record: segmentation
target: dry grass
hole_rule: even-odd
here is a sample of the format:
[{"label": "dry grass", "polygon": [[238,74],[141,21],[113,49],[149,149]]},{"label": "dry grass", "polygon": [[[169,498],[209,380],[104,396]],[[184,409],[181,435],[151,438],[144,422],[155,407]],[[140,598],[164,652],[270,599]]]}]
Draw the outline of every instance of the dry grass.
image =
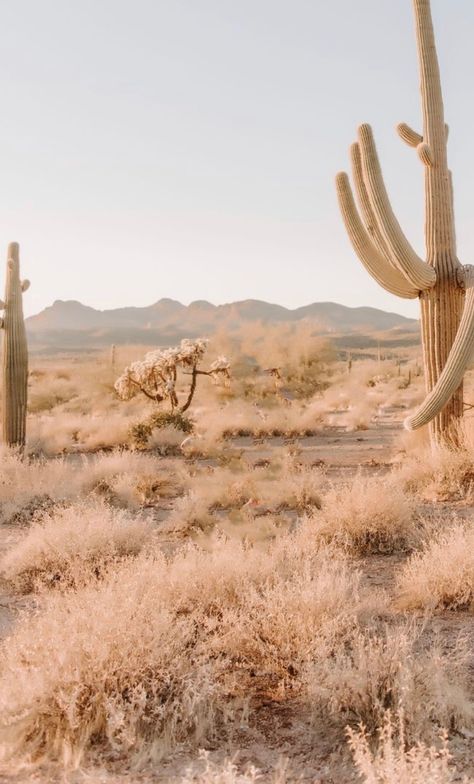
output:
[{"label": "dry grass", "polygon": [[190,546],[168,560],[158,553],[153,557],[143,556],[111,573],[104,581],[65,595],[50,594],[41,613],[25,618],[3,647],[0,678],[2,741],[12,760],[56,759],[65,764],[77,764],[93,742],[109,754],[126,754],[138,761],[158,757],[183,741],[195,745],[247,709],[250,695],[256,688],[279,692],[301,688],[305,666],[330,639],[343,638],[363,605],[359,589],[359,577],[335,550],[316,549],[300,537],[282,537],[269,549],[261,550],[218,540],[210,554]]},{"label": "dry grass", "polygon": [[[263,778],[260,771],[254,765],[247,765],[242,773],[237,764],[238,757],[237,753],[233,759],[227,759],[220,765],[211,761],[209,753],[205,749],[199,752],[200,771],[196,771],[196,766],[190,768],[180,780],[178,784],[255,784]],[[286,760],[281,760],[275,767],[269,779],[270,784],[285,784],[289,779]]]},{"label": "dry grass", "polygon": [[0,563],[0,574],[15,590],[25,593],[51,587],[78,587],[103,574],[105,570],[113,564],[117,564],[126,557],[136,556],[151,539],[152,527],[147,521],[119,510],[110,509],[103,501],[88,503],[83,502],[64,508],[57,508],[31,525],[29,529],[3,557]]},{"label": "dry grass", "polygon": [[420,551],[413,554],[409,560],[403,567],[397,581],[397,589],[398,593],[397,606],[403,609],[425,608],[434,609],[440,608],[457,609],[472,607],[474,598],[474,530],[471,524],[461,522],[449,525],[446,530],[442,530],[426,542]]},{"label": "dry grass", "polygon": [[243,460],[235,460],[232,467],[215,469],[209,467],[202,471],[197,471],[188,483],[189,491],[177,500],[172,513],[167,522],[167,529],[183,533],[195,530],[207,530],[215,526],[222,527],[223,519],[219,512],[241,511],[244,515],[253,517],[290,511],[303,512],[320,507],[323,482],[322,472],[300,462],[297,455],[286,452],[278,455],[278,451],[270,463],[259,467],[251,467]]},{"label": "dry grass", "polygon": [[440,447],[432,450],[426,439],[426,434],[406,434],[399,440],[402,451],[398,458],[399,467],[397,473],[400,484],[408,491],[430,501],[449,500],[472,500],[474,496],[474,461],[472,456],[474,452],[474,417],[464,419],[458,430],[457,438],[459,444],[457,448]]},{"label": "dry grass", "polygon": [[436,642],[423,636],[421,628],[404,623],[389,628],[361,630],[356,628],[351,638],[323,662],[318,662],[308,670],[309,689],[316,703],[329,709],[338,720],[362,724],[372,735],[381,726],[387,709],[401,710],[405,717],[405,735],[410,742],[433,737],[444,727],[456,728],[472,725],[474,720],[474,705],[468,697],[469,670],[470,656],[468,643],[462,639],[454,640],[451,650],[443,650]]},{"label": "dry grass", "polygon": [[39,458],[25,461],[14,451],[3,448],[0,453],[0,522],[22,523],[30,521],[38,510],[48,509],[57,503],[71,502],[92,495],[100,496],[119,506],[136,509],[153,500],[176,495],[181,489],[186,480],[186,473],[174,464],[148,455],[119,451],[105,455],[83,456],[75,458],[58,458],[50,460]]},{"label": "dry grass", "polygon": [[[445,734],[441,735],[441,743],[436,746],[428,746],[420,742],[410,748],[406,749],[406,740],[403,729],[403,713],[400,719],[398,728],[394,726],[389,710],[385,716],[379,735],[378,748],[373,752],[363,727],[358,731],[348,729],[349,741],[358,773],[362,778],[363,784],[451,784],[462,779],[451,765],[452,756],[449,751]],[[463,778],[463,784],[472,784],[473,779]]]},{"label": "dry grass", "polygon": [[[230,357],[233,375],[231,389],[219,390],[203,380],[189,414],[195,429],[188,437],[170,427],[154,430],[144,451],[130,453],[130,425],[145,420],[154,408],[140,399],[125,404],[114,397],[110,356],[38,362],[30,381],[29,462],[6,450],[0,453],[0,522],[32,525],[6,532],[16,540],[1,562],[5,587],[37,595],[12,602],[32,609],[21,611],[0,651],[0,734],[5,772],[31,763],[53,763],[53,774],[62,777],[61,767],[94,766],[108,777],[136,766],[141,777],[147,764],[179,751],[170,768],[205,744],[217,752],[203,757],[183,776],[181,784],[248,784],[262,780],[298,780],[283,766],[262,773],[228,756],[238,733],[252,734],[273,701],[280,706],[272,731],[292,743],[295,737],[277,723],[298,706],[298,728],[309,715],[342,744],[347,723],[357,772],[369,784],[446,784],[452,779],[446,747],[435,743],[442,727],[469,736],[474,720],[470,697],[468,644],[461,639],[435,640],[428,624],[419,628],[396,615],[398,610],[472,607],[473,537],[468,523],[451,523],[448,530],[435,530],[433,510],[420,513],[419,500],[472,499],[474,428],[465,423],[462,448],[428,455],[422,435],[404,435],[402,461],[391,474],[345,480],[308,465],[312,453],[344,430],[367,428],[392,409],[411,408],[421,400],[423,381],[413,361],[399,364],[394,360],[338,362],[324,341],[317,341],[310,327],[252,327],[216,336],[212,350]],[[397,604],[360,574],[370,556],[415,550],[399,574]],[[329,428],[333,434],[292,448],[233,440],[236,435],[265,440],[273,436],[298,437]],[[142,347],[117,350],[117,372],[145,352]],[[150,506],[160,523],[154,530],[136,512]],[[395,728],[386,709],[403,718]],[[92,454],[121,444],[125,449]],[[278,366],[280,375],[264,372]]]},{"label": "dry grass", "polygon": [[361,555],[373,553],[387,553],[410,548],[420,539],[415,518],[415,506],[412,500],[393,483],[390,477],[366,477],[358,476],[352,481],[333,485],[322,497],[322,508],[305,518],[305,523],[315,536],[334,541]]}]

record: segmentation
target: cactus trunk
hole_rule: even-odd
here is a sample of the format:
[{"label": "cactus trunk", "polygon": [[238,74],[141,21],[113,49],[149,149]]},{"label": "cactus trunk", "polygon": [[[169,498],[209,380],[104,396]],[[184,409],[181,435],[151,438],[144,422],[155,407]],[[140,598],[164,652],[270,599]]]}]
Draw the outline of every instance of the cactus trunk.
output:
[{"label": "cactus trunk", "polygon": [[[419,60],[423,123],[423,143],[430,148],[432,163],[425,166],[425,235],[427,263],[437,271],[436,285],[420,295],[424,366],[427,392],[431,393],[437,383],[446,364],[460,324],[464,302],[464,290],[459,285],[459,275],[462,269],[456,255],[456,241],[454,223],[452,185],[447,162],[447,128],[445,121],[439,69],[429,0],[415,0],[414,7]],[[444,407],[429,423],[432,440],[436,442],[455,438],[456,424],[463,415],[463,390],[461,382]]]},{"label": "cactus trunk", "polygon": [[22,295],[28,284],[20,281],[19,258],[19,247],[17,243],[11,243],[8,249],[3,326],[3,396],[2,419],[3,440],[7,445],[23,447],[25,443],[26,431],[28,365],[28,354],[26,334],[23,314]]},{"label": "cactus trunk", "polygon": [[427,396],[417,411],[405,421],[409,430],[429,424],[432,444],[456,442],[457,426],[463,413],[463,375],[470,362],[474,348],[474,268],[460,265],[456,255],[452,179],[447,162],[447,144],[448,128],[445,124],[440,78],[429,0],[413,0],[418,47],[423,124],[423,135],[401,122],[397,129],[402,140],[416,149],[424,168],[425,184],[425,260],[418,257],[401,230],[392,209],[385,187],[370,125],[362,125],[359,130],[359,141],[350,148],[360,214],[355,203],[347,175],[341,172],[336,178],[339,201],[344,222],[354,248],[369,273],[388,291],[404,298],[420,297],[422,340]]}]

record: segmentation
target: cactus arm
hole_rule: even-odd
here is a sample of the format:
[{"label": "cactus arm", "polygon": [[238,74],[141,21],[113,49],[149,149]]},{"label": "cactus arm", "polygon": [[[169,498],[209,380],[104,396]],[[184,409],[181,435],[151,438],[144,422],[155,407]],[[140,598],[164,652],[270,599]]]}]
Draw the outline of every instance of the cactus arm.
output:
[{"label": "cactus arm", "polygon": [[413,287],[421,291],[431,288],[436,282],[436,271],[417,256],[403,233],[393,212],[384,183],[371,128],[366,124],[359,127],[359,136],[364,180],[369,196],[371,205],[380,227],[394,263]]},{"label": "cactus arm", "polygon": [[403,298],[412,299],[416,298],[420,292],[409,284],[402,274],[389,263],[372,241],[361,220],[355,203],[347,174],[341,171],[336,178],[336,188],[342,217],[350,240],[356,253],[369,274],[387,291]]},{"label": "cactus arm", "polygon": [[471,361],[474,349],[474,266],[465,266],[464,271],[464,283],[466,290],[466,294],[463,313],[455,339],[453,343],[446,363],[435,385],[416,412],[405,420],[405,429],[414,430],[430,422],[442,409],[448,402],[461,383],[465,372]]},{"label": "cactus arm", "polygon": [[390,255],[385,241],[381,232],[376,218],[373,212],[367,190],[363,179],[362,164],[359,144],[356,142],[350,146],[350,155],[352,167],[352,174],[360,210],[366,229],[373,241],[384,256],[391,263]]},{"label": "cactus arm", "polygon": [[30,287],[31,284],[29,280],[28,279],[24,279],[20,284],[22,293],[26,292]]},{"label": "cactus arm", "polygon": [[433,166],[434,162],[433,153],[430,146],[425,142],[421,142],[417,147],[417,152],[419,157],[421,161],[424,165],[429,167]]},{"label": "cactus arm", "polygon": [[415,131],[409,126],[405,123],[398,124],[396,129],[400,137],[404,142],[410,146],[415,148],[423,141],[423,137],[419,133]]}]

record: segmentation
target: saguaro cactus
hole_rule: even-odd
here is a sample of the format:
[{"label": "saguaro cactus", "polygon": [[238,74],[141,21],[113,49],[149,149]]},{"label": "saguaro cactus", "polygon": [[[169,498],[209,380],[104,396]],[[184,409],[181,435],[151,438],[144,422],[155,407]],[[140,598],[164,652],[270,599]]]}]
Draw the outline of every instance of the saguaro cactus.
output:
[{"label": "saguaro cactus", "polygon": [[403,141],[416,149],[424,168],[425,184],[425,231],[426,257],[422,260],[409,244],[393,212],[384,183],[371,128],[365,124],[358,129],[358,141],[351,146],[352,171],[359,209],[356,205],[347,173],[339,173],[336,179],[337,191],[342,215],[352,245],[366,269],[384,289],[403,298],[420,298],[422,338],[427,396],[417,411],[405,421],[407,429],[415,429],[429,423],[432,443],[449,442],[455,437],[455,425],[463,413],[462,381],[474,348],[474,267],[461,265],[457,258],[453,208],[452,178],[447,163],[447,147],[448,127],[445,123],[439,70],[429,0],[413,0],[420,71],[423,133],[419,134],[403,122],[396,128]]},{"label": "saguaro cactus", "polygon": [[8,249],[5,294],[5,302],[0,302],[0,307],[4,309],[4,317],[1,324],[3,328],[3,360],[2,364],[3,374],[2,427],[4,442],[9,445],[23,447],[25,443],[26,429],[28,362],[28,352],[22,302],[22,294],[29,286],[29,280],[20,281],[19,258],[19,243],[10,243]]}]

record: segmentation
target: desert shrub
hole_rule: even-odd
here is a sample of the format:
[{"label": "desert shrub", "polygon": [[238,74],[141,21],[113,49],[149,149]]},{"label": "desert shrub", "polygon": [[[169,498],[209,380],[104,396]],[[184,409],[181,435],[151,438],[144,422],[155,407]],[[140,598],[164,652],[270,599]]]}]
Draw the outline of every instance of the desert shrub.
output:
[{"label": "desert shrub", "polygon": [[421,550],[413,554],[403,567],[397,581],[398,598],[397,604],[404,609],[423,608],[439,608],[460,609],[473,606],[474,596],[474,529],[468,523],[457,523],[439,532],[432,538],[425,542]]},{"label": "desert shrub", "polygon": [[289,454],[262,468],[252,468],[244,461],[236,461],[233,468],[208,469],[204,472],[196,472],[190,481],[188,492],[177,500],[167,523],[171,529],[180,531],[211,527],[219,523],[219,517],[213,516],[215,512],[226,510],[245,510],[260,515],[292,510],[301,512],[320,507],[323,479],[321,471],[300,463]]},{"label": "desert shrub", "polygon": [[[450,765],[452,758],[447,745],[446,735],[442,734],[440,746],[428,746],[420,742],[407,749],[403,730],[403,714],[400,718],[398,727],[394,726],[391,712],[387,710],[379,734],[379,739],[376,750],[372,750],[370,742],[363,727],[358,730],[348,729],[349,741],[357,770],[364,784],[452,784],[456,781],[460,781],[460,777]],[[473,780],[464,778],[462,784],[472,784]]]},{"label": "desert shrub", "polygon": [[123,558],[137,555],[151,538],[152,528],[150,523],[139,517],[120,511],[112,509],[102,502],[88,503],[81,502],[65,508],[57,508],[32,524],[28,531],[7,552],[0,561],[0,573],[16,590],[26,593],[46,587],[77,587],[101,575],[110,564],[120,562]]},{"label": "desert shrub", "polygon": [[301,436],[311,436],[319,431],[322,418],[310,403],[295,401],[290,405],[283,405],[273,400],[269,402],[251,403],[245,400],[233,400],[218,408],[210,408],[206,407],[194,412],[197,432],[216,441],[236,437],[252,437],[259,438],[274,437],[293,438]]},{"label": "desert shrub", "polygon": [[317,391],[325,389],[330,379],[335,353],[328,340],[315,334],[314,326],[306,323],[276,324],[252,322],[242,324],[239,329],[230,331],[227,326],[212,337],[213,349],[230,357],[233,377],[232,392],[236,397],[256,400],[276,398],[279,390],[274,377],[265,370],[278,369],[283,386],[297,399],[309,398]]},{"label": "desert shrub", "polygon": [[415,742],[419,739],[431,739],[444,727],[454,728],[470,725],[474,722],[474,705],[469,698],[469,646],[459,638],[453,641],[449,650],[444,650],[434,641],[423,637],[422,629],[404,623],[393,627],[355,629],[352,638],[323,661],[318,660],[308,671],[309,689],[316,704],[322,706],[340,720],[355,724],[362,723],[369,733],[374,734],[382,724],[386,710],[403,711],[406,737],[409,742]]},{"label": "desert shrub", "polygon": [[[96,452],[103,449],[111,449],[128,445],[130,427],[137,414],[133,411],[115,412],[106,407],[98,413],[65,412],[60,409],[56,409],[50,415],[33,416],[29,417],[27,427],[28,433],[27,450],[30,455],[39,456],[43,455],[52,456],[60,454],[83,452]],[[88,403],[84,400],[81,405],[89,411]]]},{"label": "desert shrub", "polygon": [[474,492],[474,461],[472,456],[474,447],[474,418],[470,417],[461,421],[456,434],[457,446],[440,446],[432,450],[428,443],[420,437],[410,434],[401,440],[401,445],[404,450],[399,457],[398,480],[409,492],[416,493],[429,500],[447,500],[472,499]]},{"label": "desert shrub", "polygon": [[[179,411],[173,412],[154,411],[146,420],[134,424],[130,430],[130,437],[134,446],[138,448],[145,448],[149,445],[149,441],[154,431],[168,428],[172,428],[182,434],[187,434],[191,433],[193,429],[193,425],[189,418]],[[181,434],[181,440],[184,438]]]},{"label": "desert shrub", "polygon": [[[262,779],[262,773],[254,765],[246,765],[243,772],[239,771],[235,759],[226,759],[221,765],[212,761],[208,750],[199,750],[199,771],[196,765],[188,768],[184,776],[180,778],[179,784],[255,784]],[[286,760],[281,760],[275,767],[269,780],[270,784],[284,784],[289,780]]]},{"label": "desert shrub", "polygon": [[59,405],[66,403],[73,399],[77,391],[75,386],[68,378],[58,378],[57,375],[52,384],[49,378],[47,384],[38,380],[33,385],[28,401],[28,411],[31,413],[41,413],[46,411],[50,411]]},{"label": "desert shrub", "polygon": [[81,469],[76,478],[76,486],[81,495],[93,494],[102,496],[112,504],[132,509],[136,509],[159,500],[174,498],[182,491],[186,483],[187,475],[183,468],[169,460],[157,458],[151,455],[121,451],[92,457],[82,457]]},{"label": "desert shrub", "polygon": [[329,540],[334,540],[362,555],[373,553],[409,549],[417,540],[417,528],[414,518],[414,502],[387,478],[357,476],[354,480],[332,486],[323,494],[321,510],[306,517],[305,523],[316,536]]},{"label": "desert shrub", "polygon": [[427,448],[418,453],[403,458],[397,472],[397,479],[403,488],[410,493],[416,494],[427,500],[454,500],[471,497],[474,475],[474,466],[470,456],[463,449],[451,449],[444,447],[439,447],[434,450]]},{"label": "desert shrub", "polygon": [[155,450],[162,456],[170,456],[183,455],[185,451],[183,443],[183,433],[171,425],[153,431],[148,438],[147,445],[148,449]]},{"label": "desert shrub", "polygon": [[252,692],[264,688],[269,693],[298,688],[306,662],[316,656],[322,639],[342,638],[363,605],[358,576],[335,550],[317,550],[299,536],[282,537],[266,551],[216,539],[209,554],[191,546],[166,559],[162,554],[144,555],[109,574],[103,581],[66,594],[52,593],[45,597],[41,612],[25,617],[2,646],[0,668],[1,737],[10,759],[30,760],[55,759],[64,764],[77,764],[92,746],[115,756],[123,754],[136,763],[159,757],[180,743],[199,744],[246,705]]},{"label": "desert shrub", "polygon": [[136,508],[160,498],[173,496],[180,492],[185,478],[184,472],[167,461],[148,455],[119,451],[105,454],[75,458],[73,465],[68,458],[57,458],[50,460],[39,458],[25,460],[15,451],[3,447],[0,451],[0,520],[4,523],[25,523],[33,519],[38,511],[51,509],[56,503],[67,503],[92,494],[100,496],[119,506]]}]

